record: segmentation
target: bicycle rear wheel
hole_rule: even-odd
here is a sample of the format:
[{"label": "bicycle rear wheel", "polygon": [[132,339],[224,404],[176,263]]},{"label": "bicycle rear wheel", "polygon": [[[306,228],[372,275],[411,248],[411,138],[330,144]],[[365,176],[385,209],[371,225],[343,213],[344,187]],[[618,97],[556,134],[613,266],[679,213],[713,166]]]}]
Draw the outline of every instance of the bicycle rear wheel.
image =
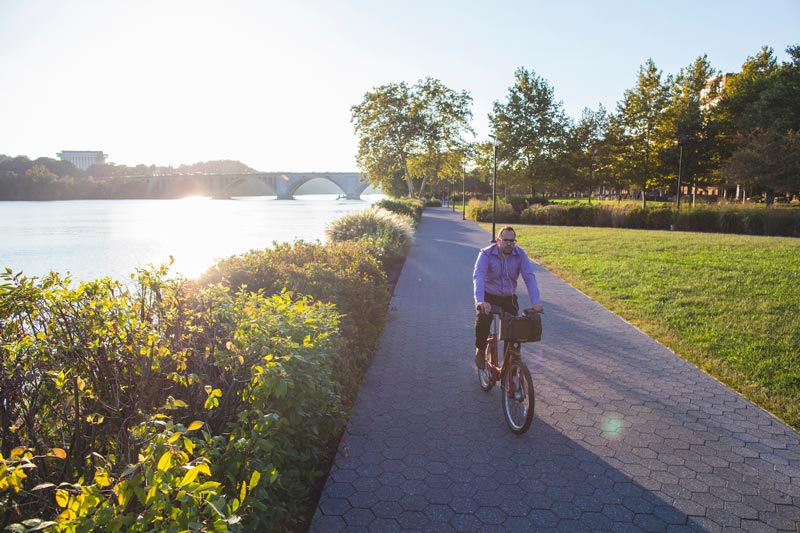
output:
[{"label": "bicycle rear wheel", "polygon": [[480,387],[484,391],[489,391],[494,386],[495,382],[489,363],[496,364],[497,358],[492,356],[495,343],[490,338],[484,351],[485,364],[483,369],[478,369],[478,375]]},{"label": "bicycle rear wheel", "polygon": [[531,375],[527,367],[517,354],[502,376],[501,386],[502,390],[501,399],[503,413],[507,424],[513,433],[520,435],[528,430],[532,421],[535,404],[534,388]]}]

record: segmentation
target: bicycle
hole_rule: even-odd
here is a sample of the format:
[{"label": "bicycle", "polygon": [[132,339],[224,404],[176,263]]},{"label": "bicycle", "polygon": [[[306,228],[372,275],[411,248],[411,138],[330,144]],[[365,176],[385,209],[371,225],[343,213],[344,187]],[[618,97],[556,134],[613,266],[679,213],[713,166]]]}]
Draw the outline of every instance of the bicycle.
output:
[{"label": "bicycle", "polygon": [[[501,307],[492,305],[492,312],[493,317],[485,352],[485,362],[484,369],[478,369],[478,376],[481,389],[488,392],[499,379],[501,386],[501,401],[502,409],[507,425],[514,434],[521,435],[528,430],[532,422],[535,405],[535,391],[530,371],[521,357],[520,346],[522,342],[538,342],[541,338],[541,315],[532,309],[526,309],[521,317],[517,317],[508,313],[504,313]],[[498,360],[498,343],[501,339],[505,344],[502,361]]]}]

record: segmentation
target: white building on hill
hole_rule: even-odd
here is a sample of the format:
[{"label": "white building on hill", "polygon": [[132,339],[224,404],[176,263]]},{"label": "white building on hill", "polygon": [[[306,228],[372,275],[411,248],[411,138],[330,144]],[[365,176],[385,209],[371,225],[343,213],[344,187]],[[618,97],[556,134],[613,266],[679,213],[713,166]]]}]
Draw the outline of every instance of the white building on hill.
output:
[{"label": "white building on hill", "polygon": [[64,150],[56,155],[63,161],[68,161],[84,171],[93,165],[105,164],[107,155],[100,151],[68,151]]}]

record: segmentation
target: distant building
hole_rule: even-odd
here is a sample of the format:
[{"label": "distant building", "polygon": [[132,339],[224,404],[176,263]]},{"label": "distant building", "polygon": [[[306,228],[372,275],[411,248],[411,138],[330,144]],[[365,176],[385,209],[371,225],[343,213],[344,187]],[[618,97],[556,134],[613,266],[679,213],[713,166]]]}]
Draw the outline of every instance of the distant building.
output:
[{"label": "distant building", "polygon": [[83,170],[87,170],[90,166],[95,165],[105,164],[107,155],[100,151],[62,151],[56,155],[63,161],[68,161],[72,163],[77,167]]},{"label": "distant building", "polygon": [[732,73],[725,73],[711,78],[707,83],[705,88],[701,92],[700,97],[701,109],[707,111],[717,105],[723,97],[728,80],[729,77],[733,75]]}]

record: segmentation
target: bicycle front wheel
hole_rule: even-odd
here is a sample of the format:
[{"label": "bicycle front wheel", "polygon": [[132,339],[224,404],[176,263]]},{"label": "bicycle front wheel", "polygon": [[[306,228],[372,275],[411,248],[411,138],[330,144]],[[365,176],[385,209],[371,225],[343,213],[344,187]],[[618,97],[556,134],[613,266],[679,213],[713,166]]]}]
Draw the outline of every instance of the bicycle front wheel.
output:
[{"label": "bicycle front wheel", "polygon": [[502,392],[501,397],[503,413],[507,424],[513,433],[520,435],[528,430],[532,421],[535,404],[534,388],[531,375],[526,365],[522,362],[517,354],[502,376]]}]

